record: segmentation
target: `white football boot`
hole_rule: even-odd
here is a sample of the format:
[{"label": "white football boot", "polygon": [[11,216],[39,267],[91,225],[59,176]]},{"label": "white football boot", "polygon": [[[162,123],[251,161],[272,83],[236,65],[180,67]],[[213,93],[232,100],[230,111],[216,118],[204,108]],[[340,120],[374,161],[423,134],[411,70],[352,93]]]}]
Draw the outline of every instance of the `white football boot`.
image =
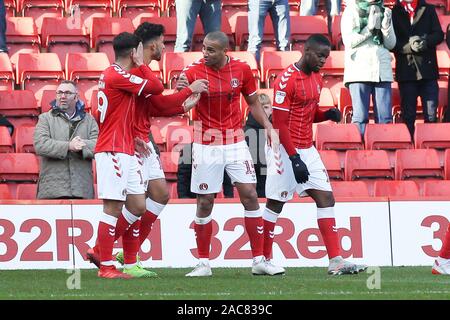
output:
[{"label": "white football boot", "polygon": [[212,271],[210,266],[208,262],[204,261],[200,261],[194,269],[189,273],[184,276],[189,277],[205,277],[212,276]]},{"label": "white football boot", "polygon": [[358,274],[357,273],[367,270],[367,266],[365,265],[358,265],[345,260],[340,256],[338,256],[331,259],[330,258],[330,263],[328,269],[328,274],[333,275]]},{"label": "white football boot", "polygon": [[441,275],[450,275],[450,259],[446,259],[444,258],[438,257],[435,261],[432,268],[432,274]]}]

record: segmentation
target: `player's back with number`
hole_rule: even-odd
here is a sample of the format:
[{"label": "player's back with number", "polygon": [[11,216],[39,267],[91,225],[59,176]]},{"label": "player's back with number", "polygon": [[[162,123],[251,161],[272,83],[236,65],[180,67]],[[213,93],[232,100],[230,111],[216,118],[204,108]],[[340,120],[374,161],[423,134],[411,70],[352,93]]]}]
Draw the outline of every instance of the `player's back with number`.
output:
[{"label": "player's back with number", "polygon": [[135,103],[136,95],[140,94],[148,81],[130,74],[117,64],[113,64],[103,72],[99,81],[98,103],[100,135],[94,152],[119,152],[134,155],[133,130]]}]

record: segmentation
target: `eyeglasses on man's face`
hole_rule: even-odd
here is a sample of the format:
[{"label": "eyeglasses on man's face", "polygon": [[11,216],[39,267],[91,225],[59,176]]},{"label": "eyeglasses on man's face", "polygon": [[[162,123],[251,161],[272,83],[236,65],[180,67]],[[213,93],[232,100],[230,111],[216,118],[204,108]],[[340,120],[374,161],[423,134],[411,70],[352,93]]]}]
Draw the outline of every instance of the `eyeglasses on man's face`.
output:
[{"label": "eyeglasses on man's face", "polygon": [[66,96],[71,96],[76,94],[76,92],[66,91],[56,91],[56,95],[59,96],[65,95]]}]

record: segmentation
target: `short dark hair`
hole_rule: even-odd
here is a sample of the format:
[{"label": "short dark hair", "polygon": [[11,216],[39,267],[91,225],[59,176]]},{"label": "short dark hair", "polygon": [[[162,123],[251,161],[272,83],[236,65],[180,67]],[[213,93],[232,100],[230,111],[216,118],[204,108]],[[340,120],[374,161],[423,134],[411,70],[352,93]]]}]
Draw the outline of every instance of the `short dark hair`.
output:
[{"label": "short dark hair", "polygon": [[305,47],[309,46],[318,45],[322,45],[331,47],[331,43],[329,39],[325,36],[321,34],[312,34],[312,35],[308,37],[305,43]]},{"label": "short dark hair", "polygon": [[113,39],[113,47],[116,59],[125,57],[130,54],[130,53],[133,48],[137,48],[140,42],[140,39],[135,35],[127,32],[123,32],[119,34]]},{"label": "short dark hair", "polygon": [[208,33],[205,38],[206,39],[217,42],[223,47],[221,48],[228,48],[229,46],[229,39],[227,35],[224,32],[220,31],[214,31],[209,33]]},{"label": "short dark hair", "polygon": [[147,22],[142,22],[137,28],[134,33],[143,43],[144,44],[157,38],[163,35],[165,31],[164,26],[160,24],[155,24]]}]

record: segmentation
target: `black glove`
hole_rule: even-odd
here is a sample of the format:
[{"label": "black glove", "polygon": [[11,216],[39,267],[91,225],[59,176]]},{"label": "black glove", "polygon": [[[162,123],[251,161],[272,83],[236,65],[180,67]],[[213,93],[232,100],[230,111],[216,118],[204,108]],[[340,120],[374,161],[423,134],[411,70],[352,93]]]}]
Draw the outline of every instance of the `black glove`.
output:
[{"label": "black glove", "polygon": [[323,114],[325,115],[326,119],[331,120],[335,122],[340,122],[341,120],[341,113],[339,109],[335,108],[332,108],[328,110]]},{"label": "black glove", "polygon": [[306,183],[308,180],[309,173],[306,165],[301,159],[299,154],[296,154],[289,157],[290,161],[291,159],[292,166],[297,183]]}]

